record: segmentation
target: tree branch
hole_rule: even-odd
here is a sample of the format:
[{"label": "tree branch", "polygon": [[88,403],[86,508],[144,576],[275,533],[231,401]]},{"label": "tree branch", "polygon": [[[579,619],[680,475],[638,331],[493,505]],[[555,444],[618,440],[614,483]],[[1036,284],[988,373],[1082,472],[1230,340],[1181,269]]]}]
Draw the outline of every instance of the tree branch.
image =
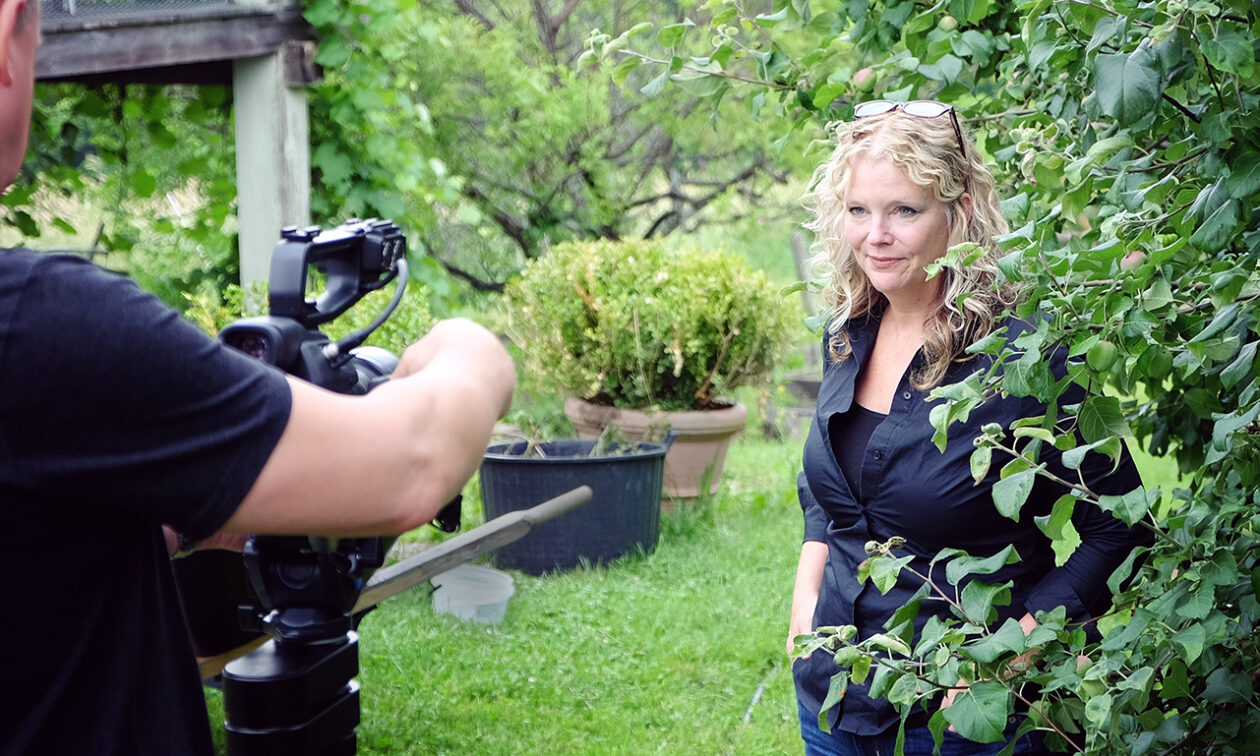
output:
[{"label": "tree branch", "polygon": [[474,18],[488,31],[493,31],[496,27],[494,22],[475,8],[469,0],[454,0],[454,3],[458,10],[464,14]]},{"label": "tree branch", "polygon": [[450,262],[437,254],[432,243],[427,239],[422,239],[422,243],[427,253],[431,256],[450,274],[465,281],[476,290],[502,293],[505,287],[505,283],[485,280],[469,272]]}]

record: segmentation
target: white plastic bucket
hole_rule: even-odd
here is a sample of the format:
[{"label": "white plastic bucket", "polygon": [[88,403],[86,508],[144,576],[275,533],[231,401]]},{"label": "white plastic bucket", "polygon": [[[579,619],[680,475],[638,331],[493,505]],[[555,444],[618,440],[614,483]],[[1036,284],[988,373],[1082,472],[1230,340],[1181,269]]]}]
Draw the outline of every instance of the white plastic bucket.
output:
[{"label": "white plastic bucket", "polygon": [[500,622],[505,614],[508,600],[514,593],[514,583],[511,575],[494,569],[471,565],[461,565],[432,578],[431,582],[436,588],[432,596],[434,611],[451,614],[463,619],[486,623]]}]

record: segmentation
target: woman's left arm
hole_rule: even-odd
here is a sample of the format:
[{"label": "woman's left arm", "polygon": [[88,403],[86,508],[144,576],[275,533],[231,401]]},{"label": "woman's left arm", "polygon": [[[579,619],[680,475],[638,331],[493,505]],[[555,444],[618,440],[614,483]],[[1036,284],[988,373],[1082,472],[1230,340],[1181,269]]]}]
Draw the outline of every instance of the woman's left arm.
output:
[{"label": "woman's left arm", "polygon": [[[1111,513],[1103,510],[1094,503],[1082,500],[1076,503],[1071,520],[1082,541],[1063,565],[1052,568],[1032,590],[1024,606],[1030,615],[1064,605],[1069,619],[1084,620],[1105,612],[1112,598],[1107,583],[1113,572],[1127,559],[1134,548],[1152,543],[1153,534],[1141,525],[1130,527]],[[1112,460],[1108,456],[1090,452],[1079,470],[1084,484],[1095,494],[1124,494],[1142,485],[1140,477],[1127,451],[1122,451],[1121,459],[1114,469]],[[1075,471],[1061,471],[1065,475],[1075,475]]]}]

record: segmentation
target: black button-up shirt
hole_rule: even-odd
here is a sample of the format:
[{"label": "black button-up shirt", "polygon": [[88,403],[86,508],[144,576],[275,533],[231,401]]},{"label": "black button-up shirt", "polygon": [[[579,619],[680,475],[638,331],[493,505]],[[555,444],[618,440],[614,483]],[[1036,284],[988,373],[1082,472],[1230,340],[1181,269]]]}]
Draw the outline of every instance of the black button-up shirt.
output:
[{"label": "black button-up shirt", "polygon": [[[932,558],[943,548],[959,548],[976,557],[990,556],[1013,544],[1021,560],[980,578],[989,585],[1012,581],[1011,604],[998,607],[997,623],[1063,605],[1069,618],[1084,619],[1104,611],[1110,599],[1106,581],[1141,538],[1114,516],[1086,503],[1077,503],[1072,520],[1083,542],[1063,565],[1056,567],[1050,540],[1037,528],[1033,517],[1048,514],[1064,489],[1040,475],[1018,523],[998,513],[991,495],[1003,464],[996,455],[986,478],[977,486],[968,461],[984,424],[998,423],[1005,428],[1016,419],[1044,415],[1046,406],[1034,398],[1007,397],[988,401],[972,412],[966,421],[951,424],[944,454],[933,443],[929,413],[936,404],[908,381],[920,358],[900,381],[886,419],[873,432],[861,463],[861,501],[840,468],[827,435],[831,417],[852,408],[857,377],[870,353],[878,328],[878,317],[872,315],[848,324],[853,353],[843,361],[826,358],[814,421],[804,445],[803,469],[797,489],[805,520],[805,540],[827,543],[829,552],[813,625],[856,625],[861,639],[886,630],[884,624],[922,585],[907,569],[887,594],[857,580],[858,565],[867,558],[864,543],[902,536],[907,544],[896,556],[913,555],[912,569],[928,575]],[[828,714],[833,728],[860,734],[877,734],[895,725],[899,718],[890,702],[869,698],[867,686],[850,682],[842,702]],[[793,665],[799,700],[818,713],[836,667],[829,653],[817,652]],[[1080,470],[1091,490],[1124,494],[1141,484],[1127,453],[1114,473],[1110,459],[1091,452]],[[984,356],[952,365],[942,384],[955,383],[988,366]],[[916,624],[916,636],[932,613],[945,617],[950,612],[944,602],[922,602]],[[1039,459],[1070,481],[1077,473],[1063,470],[1055,450],[1044,444]],[[1064,375],[1064,355],[1059,354],[1052,365],[1055,375]],[[1008,340],[1028,326],[1009,320]],[[936,584],[945,586],[944,561],[937,565]],[[926,721],[926,713],[912,721]]]}]

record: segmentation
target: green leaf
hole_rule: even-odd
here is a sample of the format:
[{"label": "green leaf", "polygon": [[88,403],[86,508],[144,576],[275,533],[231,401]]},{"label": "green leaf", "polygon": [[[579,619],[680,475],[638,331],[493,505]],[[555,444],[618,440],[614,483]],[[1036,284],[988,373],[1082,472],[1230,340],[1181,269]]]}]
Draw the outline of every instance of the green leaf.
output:
[{"label": "green leaf", "polygon": [[1083,464],[1089,452],[1096,452],[1106,455],[1117,462],[1122,449],[1121,441],[1113,435],[1101,441],[1075,447],[1063,452],[1061,459],[1065,467],[1074,470],[1079,470]]},{"label": "green leaf", "polygon": [[677,73],[671,75],[671,79],[677,83],[682,89],[692,96],[701,98],[712,96],[728,84],[721,77],[688,67]]},{"label": "green leaf", "polygon": [[1260,404],[1257,404],[1242,412],[1225,414],[1217,414],[1213,416],[1215,423],[1213,427],[1212,442],[1205,458],[1205,464],[1212,464],[1228,456],[1232,451],[1236,434],[1252,425],[1260,415]]},{"label": "green leaf", "polygon": [[1251,702],[1253,687],[1249,676],[1245,672],[1218,668],[1208,676],[1204,697],[1211,702],[1219,704],[1227,704],[1231,703],[1247,705]]},{"label": "green leaf", "polygon": [[988,474],[990,468],[992,456],[992,448],[987,446],[982,446],[975,449],[970,457],[970,468],[973,479],[978,483],[982,481]]},{"label": "green leaf", "polygon": [[612,77],[615,82],[620,85],[624,85],[629,73],[638,68],[642,61],[639,57],[629,56],[619,62],[613,70]]},{"label": "green leaf", "polygon": [[1116,119],[1120,126],[1131,125],[1151,113],[1157,105],[1161,92],[1161,78],[1159,62],[1149,44],[1142,44],[1130,54],[1121,53],[1101,54],[1096,57],[1094,83],[1099,104],[1105,114]]},{"label": "green leaf", "polygon": [[1186,665],[1179,659],[1172,659],[1161,681],[1160,697],[1167,701],[1189,697],[1191,693],[1188,681]]},{"label": "green leaf", "polygon": [[669,71],[667,70],[651,80],[640,89],[641,93],[648,97],[654,97],[660,94],[663,90],[669,78]]},{"label": "green leaf", "polygon": [[1222,250],[1229,244],[1238,221],[1239,202],[1232,198],[1224,202],[1203,221],[1190,237],[1190,243],[1206,252],[1214,252]]},{"label": "green leaf", "polygon": [[1000,551],[988,557],[982,558],[963,555],[949,561],[946,567],[946,578],[949,584],[956,585],[969,575],[989,575],[1007,565],[1019,562],[1020,558],[1013,545],[1009,545]]},{"label": "green leaf", "polygon": [[1009,653],[1019,654],[1025,650],[1026,638],[1024,631],[1017,621],[1009,617],[995,632],[969,644],[963,646],[962,650],[974,660],[986,664],[994,662],[1003,655]]},{"label": "green leaf", "polygon": [[994,604],[1006,605],[1010,599],[1009,592],[1010,582],[999,585],[990,585],[974,580],[966,585],[962,592],[960,603],[967,620],[982,625],[989,623]]},{"label": "green leaf", "polygon": [[1078,416],[1082,435],[1088,443],[1095,443],[1113,436],[1124,438],[1133,438],[1133,433],[1120,407],[1119,401],[1116,397],[1106,396],[1091,396],[1082,403]]},{"label": "green leaf", "polygon": [[324,184],[333,185],[338,185],[348,181],[353,172],[353,164],[350,157],[338,151],[337,145],[331,142],[324,142],[317,147],[311,157],[313,167],[317,168],[322,172]]},{"label": "green leaf", "polygon": [[951,705],[943,710],[945,719],[964,737],[980,743],[991,743],[1002,739],[1008,719],[1012,711],[1013,696],[999,683],[991,681],[981,681],[972,685],[958,694]]},{"label": "green leaf", "polygon": [[326,37],[320,41],[318,51],[315,58],[315,62],[328,69],[339,69],[349,61],[353,51],[340,37]]},{"label": "green leaf", "polygon": [[905,642],[898,638],[886,634],[878,633],[869,637],[865,642],[872,646],[884,649],[892,653],[908,656],[911,654],[911,649]]},{"label": "green leaf", "polygon": [[824,732],[830,732],[830,725],[828,721],[827,714],[842,698],[847,688],[849,680],[849,675],[847,671],[841,670],[831,677],[828,692],[822,704],[818,721],[820,729]]},{"label": "green leaf", "polygon": [[1121,150],[1134,146],[1134,140],[1129,135],[1121,135],[1098,140],[1086,151],[1085,158],[1089,163],[1098,164],[1104,163]]},{"label": "green leaf", "polygon": [[852,662],[851,671],[851,677],[853,681],[859,684],[864,683],[872,667],[872,658],[867,655],[860,655]]},{"label": "green leaf", "polygon": [[1101,729],[1105,724],[1111,713],[1113,701],[1111,694],[1106,693],[1092,697],[1086,704],[1085,711],[1086,719],[1096,727]]},{"label": "green leaf", "polygon": [[1180,630],[1171,637],[1170,641],[1181,650],[1181,658],[1186,662],[1192,663],[1202,655],[1206,639],[1206,634],[1202,624],[1196,623]]},{"label": "green leaf", "polygon": [[1260,191],[1260,153],[1248,152],[1241,156],[1230,169],[1230,174],[1226,179],[1226,186],[1231,197],[1240,198],[1247,198]]},{"label": "green leaf", "polygon": [[1191,591],[1186,598],[1177,606],[1176,611],[1179,616],[1192,620],[1204,620],[1212,611],[1215,604],[1215,591],[1209,586],[1202,586],[1197,590]]},{"label": "green leaf", "polygon": [[682,23],[674,24],[663,27],[658,33],[657,38],[657,42],[662,46],[668,48],[673,48],[681,41],[684,35],[689,28],[696,24],[689,19]]},{"label": "green leaf", "polygon": [[151,197],[156,190],[157,186],[156,178],[149,171],[141,169],[137,169],[129,176],[129,184],[132,191],[139,197]]},{"label": "green leaf", "polygon": [[1121,496],[1115,495],[1103,495],[1099,497],[1099,507],[1106,511],[1115,513],[1122,521],[1131,526],[1144,517],[1149,510],[1149,503],[1148,494],[1144,488],[1138,487]]},{"label": "green leaf", "polygon": [[1036,479],[1036,469],[1028,469],[1003,478],[993,485],[992,495],[996,508],[1002,515],[1018,522],[1020,518],[1020,511],[1031,493]]},{"label": "green leaf", "polygon": [[1049,515],[1036,517],[1035,521],[1040,530],[1053,541],[1061,540],[1064,536],[1064,528],[1070,521],[1077,499],[1069,494],[1065,494],[1057,499]]},{"label": "green leaf", "polygon": [[963,71],[963,61],[951,54],[946,54],[933,63],[920,65],[919,70],[926,78],[954,83]]},{"label": "green leaf", "polygon": [[1242,35],[1230,29],[1221,29],[1213,37],[1202,42],[1202,51],[1205,57],[1214,68],[1249,78],[1255,69],[1255,52],[1251,38]]},{"label": "green leaf", "polygon": [[904,557],[896,558],[885,556],[874,557],[869,560],[870,566],[870,575],[871,579],[882,594],[887,594],[895,585],[903,567],[913,559],[912,554]]},{"label": "green leaf", "polygon": [[1188,343],[1194,344],[1206,342],[1220,334],[1233,325],[1241,311],[1242,303],[1234,302],[1216,312],[1208,326],[1203,328],[1190,339]]}]

